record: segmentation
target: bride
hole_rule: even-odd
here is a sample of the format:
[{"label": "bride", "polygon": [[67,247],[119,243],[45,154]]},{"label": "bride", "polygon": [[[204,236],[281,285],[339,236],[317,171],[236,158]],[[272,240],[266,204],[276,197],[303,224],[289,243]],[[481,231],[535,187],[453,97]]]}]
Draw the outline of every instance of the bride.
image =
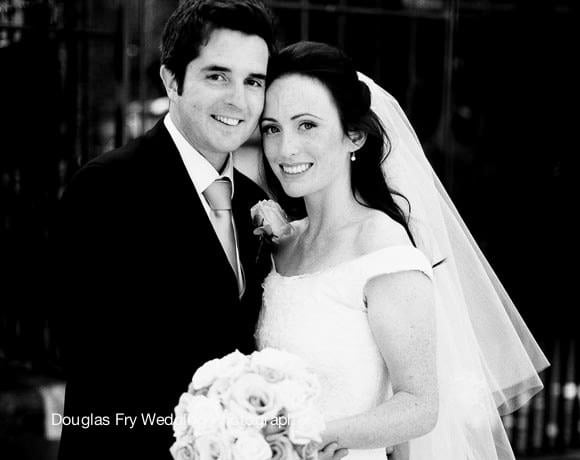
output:
[{"label": "bride", "polygon": [[318,402],[328,423],[323,442],[322,458],[338,458],[346,453],[349,460],[385,459],[387,446],[403,445],[410,460],[489,460],[514,458],[499,416],[515,410],[542,388],[537,372],[549,365],[494,273],[479,250],[431,168],[408,121],[394,99],[366,77],[357,73],[343,52],[321,43],[300,42],[286,48],[269,63],[266,99],[261,128],[268,180],[275,197],[295,220],[290,236],[281,241],[274,256],[274,266],[264,283],[263,305],[256,333],[259,348],[278,347],[303,357],[320,378],[323,392]]}]

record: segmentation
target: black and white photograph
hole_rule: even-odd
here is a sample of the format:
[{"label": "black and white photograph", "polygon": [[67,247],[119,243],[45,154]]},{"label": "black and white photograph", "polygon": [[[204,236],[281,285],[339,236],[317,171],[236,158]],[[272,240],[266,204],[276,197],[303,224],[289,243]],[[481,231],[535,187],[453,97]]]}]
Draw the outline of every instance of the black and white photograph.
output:
[{"label": "black and white photograph", "polygon": [[579,7],[571,0],[0,0],[0,459],[17,460],[580,460],[580,329],[574,262],[573,154],[577,149]]}]

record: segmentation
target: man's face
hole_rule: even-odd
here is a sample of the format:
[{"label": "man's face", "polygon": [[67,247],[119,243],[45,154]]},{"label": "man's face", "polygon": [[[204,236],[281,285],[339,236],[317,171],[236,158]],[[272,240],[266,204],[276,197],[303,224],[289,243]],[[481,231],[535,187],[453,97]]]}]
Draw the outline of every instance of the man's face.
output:
[{"label": "man's face", "polygon": [[199,56],[188,64],[184,78],[181,95],[177,94],[176,81],[164,79],[170,100],[170,111],[172,119],[179,130],[194,148],[208,159],[216,169],[220,169],[228,153],[238,148],[250,137],[256,126],[264,105],[265,78],[269,53],[266,43],[262,38],[227,29],[216,29],[211,34],[207,45],[201,47]]}]

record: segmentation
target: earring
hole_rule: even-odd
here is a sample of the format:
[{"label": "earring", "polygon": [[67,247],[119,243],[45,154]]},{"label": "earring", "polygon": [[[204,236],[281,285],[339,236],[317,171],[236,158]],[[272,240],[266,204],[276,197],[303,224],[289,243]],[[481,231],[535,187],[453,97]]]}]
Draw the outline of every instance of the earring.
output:
[{"label": "earring", "polygon": [[351,153],[350,160],[354,162],[356,159],[356,152],[354,151],[352,152]]}]

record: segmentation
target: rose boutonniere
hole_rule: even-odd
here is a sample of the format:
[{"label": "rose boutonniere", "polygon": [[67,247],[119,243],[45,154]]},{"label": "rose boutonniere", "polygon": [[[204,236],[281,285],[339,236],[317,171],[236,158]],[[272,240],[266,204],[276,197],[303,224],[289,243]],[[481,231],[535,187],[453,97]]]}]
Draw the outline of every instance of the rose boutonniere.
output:
[{"label": "rose boutonniere", "polygon": [[278,203],[272,200],[261,200],[252,207],[250,212],[253,222],[256,227],[253,233],[259,236],[264,240],[270,243],[277,244],[282,240],[289,236],[293,233],[294,229],[285,213]]}]

